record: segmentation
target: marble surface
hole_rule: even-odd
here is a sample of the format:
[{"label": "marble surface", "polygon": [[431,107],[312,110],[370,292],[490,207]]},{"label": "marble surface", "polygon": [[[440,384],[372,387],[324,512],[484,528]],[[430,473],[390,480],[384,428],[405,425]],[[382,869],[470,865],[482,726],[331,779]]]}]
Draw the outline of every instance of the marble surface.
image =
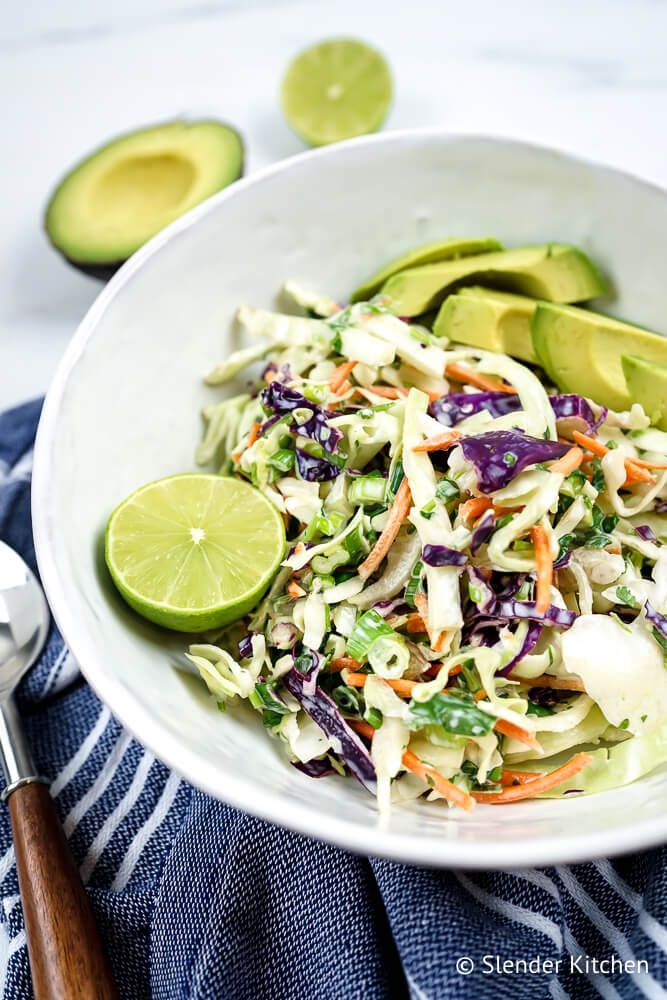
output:
[{"label": "marble surface", "polygon": [[42,231],[42,212],[50,190],[64,170],[83,153],[118,132],[175,115],[217,115],[238,125],[247,140],[247,171],[304,148],[283,121],[277,101],[278,85],[288,59],[301,47],[326,35],[356,35],[374,42],[389,58],[395,75],[396,97],[386,128],[438,124],[455,131],[508,135],[558,147],[622,167],[667,186],[667,62],[664,57],[667,5],[663,0],[561,0],[557,5],[533,0],[478,0],[461,5],[441,0],[339,0],[335,2],[209,2],[202,0],[117,0],[110,6],[95,0],[27,0],[7,7],[0,22],[0,114],[4,133],[2,167],[2,239],[0,243],[0,405],[5,406],[44,391],[67,342],[101,285],[69,268],[50,247]]}]

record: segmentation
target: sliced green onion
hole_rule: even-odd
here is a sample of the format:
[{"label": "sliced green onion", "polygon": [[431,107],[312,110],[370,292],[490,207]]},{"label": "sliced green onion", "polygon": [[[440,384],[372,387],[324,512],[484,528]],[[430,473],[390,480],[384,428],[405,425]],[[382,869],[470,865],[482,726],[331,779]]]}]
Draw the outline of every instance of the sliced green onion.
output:
[{"label": "sliced green onion", "polygon": [[368,550],[368,545],[363,532],[361,524],[358,524],[353,531],[344,538],[343,543],[351,559],[356,560],[360,560],[362,556],[366,554]]},{"label": "sliced green onion", "polygon": [[402,461],[399,458],[390,476],[387,493],[387,500],[389,501],[394,498],[399,488],[404,477],[404,470]]},{"label": "sliced green onion", "polygon": [[446,478],[442,478],[438,483],[436,487],[435,494],[436,498],[440,500],[444,503],[447,503],[456,498],[461,494],[458,486],[453,480]]},{"label": "sliced green onion", "polygon": [[269,457],[268,464],[279,472],[285,473],[294,467],[295,455],[294,451],[284,448],[280,448]]},{"label": "sliced green onion", "polygon": [[412,607],[416,607],[415,600],[416,593],[420,592],[423,569],[423,561],[417,560],[411,572],[410,577],[405,592],[405,602]]},{"label": "sliced green onion", "polygon": [[372,726],[376,730],[381,728],[383,720],[382,712],[376,708],[367,708],[363,719]]},{"label": "sliced green onion", "polygon": [[351,504],[375,504],[380,503],[385,499],[386,485],[385,478],[373,476],[361,476],[353,479],[348,490],[348,498]]},{"label": "sliced green onion", "polygon": [[370,609],[358,619],[347,641],[347,651],[350,656],[361,662],[365,662],[368,657],[368,652],[375,641],[381,636],[395,637],[396,633],[375,609]]}]

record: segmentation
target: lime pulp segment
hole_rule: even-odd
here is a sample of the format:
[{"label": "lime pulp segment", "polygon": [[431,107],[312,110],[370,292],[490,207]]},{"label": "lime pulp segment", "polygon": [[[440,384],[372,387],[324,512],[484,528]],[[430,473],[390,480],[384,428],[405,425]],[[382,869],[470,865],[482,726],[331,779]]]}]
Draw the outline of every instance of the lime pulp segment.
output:
[{"label": "lime pulp segment", "polygon": [[386,116],[392,98],[392,83],[390,71],[382,55],[362,41],[348,39],[332,39],[310,47],[296,56],[289,66],[282,84],[281,100],[284,113],[291,127],[310,145],[319,146],[375,131],[380,127]]},{"label": "lime pulp segment", "polygon": [[195,632],[220,627],[246,614],[260,599],[282,560],[286,541],[281,515],[262,493],[238,479],[207,474],[185,474],[162,479],[144,486],[120,504],[109,519],[106,537],[106,561],[115,583],[125,600],[142,616],[173,630]]}]

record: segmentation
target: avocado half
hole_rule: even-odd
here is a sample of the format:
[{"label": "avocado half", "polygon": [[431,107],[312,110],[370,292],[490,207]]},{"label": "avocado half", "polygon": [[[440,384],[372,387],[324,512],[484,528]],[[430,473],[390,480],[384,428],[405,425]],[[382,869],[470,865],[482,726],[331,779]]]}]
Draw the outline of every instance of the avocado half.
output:
[{"label": "avocado half", "polygon": [[160,230],[198,204],[239,178],[243,172],[244,149],[240,134],[227,124],[215,120],[183,121],[179,120],[144,128],[122,135],[98,149],[75,166],[62,180],[50,198],[45,215],[45,229],[52,244],[72,264],[84,272],[100,278],[108,278],[138,249]]}]

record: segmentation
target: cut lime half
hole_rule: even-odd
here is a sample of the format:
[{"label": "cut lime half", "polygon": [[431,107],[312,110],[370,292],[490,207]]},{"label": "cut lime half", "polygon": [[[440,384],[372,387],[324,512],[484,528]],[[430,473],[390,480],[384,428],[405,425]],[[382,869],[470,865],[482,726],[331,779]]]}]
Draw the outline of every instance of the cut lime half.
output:
[{"label": "cut lime half", "polygon": [[297,55],[289,65],[282,84],[281,101],[284,113],[291,127],[310,145],[319,146],[375,131],[381,126],[387,114],[392,95],[392,80],[388,65],[380,53],[361,41],[349,39],[333,39],[316,44]]},{"label": "cut lime half", "polygon": [[207,474],[183,474],[158,480],[140,488],[118,506],[109,519],[106,534],[106,562],[117,588],[127,603],[143,617],[170,629],[186,632],[199,632],[223,626],[243,616],[255,606],[270,583],[282,559],[285,547],[284,523],[278,511],[262,493],[238,479]]}]

